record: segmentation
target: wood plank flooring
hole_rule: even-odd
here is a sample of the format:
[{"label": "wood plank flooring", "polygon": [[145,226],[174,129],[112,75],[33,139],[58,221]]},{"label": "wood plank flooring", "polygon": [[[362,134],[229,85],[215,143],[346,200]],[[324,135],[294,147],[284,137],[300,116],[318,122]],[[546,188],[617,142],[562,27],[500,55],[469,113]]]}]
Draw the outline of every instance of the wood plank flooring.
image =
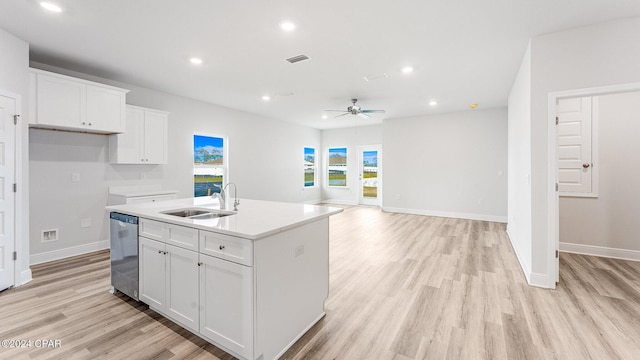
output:
[{"label": "wood plank flooring", "polygon": [[[561,279],[557,290],[546,290],[527,286],[504,230],[504,224],[476,221],[387,213],[368,207],[347,207],[344,212],[331,218],[330,269],[330,293],[326,305],[327,315],[292,347],[281,359],[640,359],[640,263],[561,253]],[[104,251],[32,267],[34,281],[26,285],[0,293],[0,339],[32,339],[32,348],[0,348],[0,359],[232,359],[229,355],[125,296],[109,294],[109,253]],[[58,348],[36,348],[35,339],[61,340]]]}]

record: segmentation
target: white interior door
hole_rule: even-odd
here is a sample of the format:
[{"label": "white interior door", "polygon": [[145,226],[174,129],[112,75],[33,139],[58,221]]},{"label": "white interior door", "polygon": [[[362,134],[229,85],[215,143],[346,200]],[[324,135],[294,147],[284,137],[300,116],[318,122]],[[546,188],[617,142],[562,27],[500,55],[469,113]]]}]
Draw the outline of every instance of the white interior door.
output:
[{"label": "white interior door", "polygon": [[358,147],[359,190],[359,203],[365,205],[373,205],[380,206],[381,204],[382,175],[381,168],[381,145],[370,145],[368,146],[362,146]]},{"label": "white interior door", "polygon": [[15,182],[15,140],[16,128],[14,122],[14,116],[17,112],[15,99],[0,95],[0,290],[3,290],[14,285],[14,273],[15,269],[13,255],[15,248],[15,241],[14,237],[15,229],[15,195],[13,186]]},{"label": "white interior door", "polygon": [[561,99],[558,102],[558,173],[558,187],[561,196],[584,195],[592,193],[592,176],[593,172],[592,145],[592,97],[582,97],[578,98]]}]

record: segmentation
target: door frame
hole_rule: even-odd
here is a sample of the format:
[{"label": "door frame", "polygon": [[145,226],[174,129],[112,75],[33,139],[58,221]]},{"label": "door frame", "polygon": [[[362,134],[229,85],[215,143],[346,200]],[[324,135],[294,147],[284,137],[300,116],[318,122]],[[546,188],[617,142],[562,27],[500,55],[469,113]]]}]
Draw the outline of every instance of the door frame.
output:
[{"label": "door frame", "polygon": [[[14,250],[18,255],[18,259],[13,261],[14,272],[13,273],[13,288],[31,280],[30,270],[23,278],[20,263],[21,265],[25,260],[28,268],[29,261],[29,251],[23,251],[25,239],[22,232],[23,218],[22,214],[23,210],[23,194],[28,190],[22,178],[22,148],[23,150],[22,141],[22,124],[26,121],[22,115],[22,102],[21,95],[6,90],[0,89],[0,96],[6,97],[15,100],[15,113],[21,118],[14,127],[14,182],[18,185],[18,190],[15,194],[13,207],[14,211],[13,228],[14,240]],[[28,250],[28,238],[26,242]]]},{"label": "door frame", "polygon": [[559,243],[559,192],[556,191],[556,184],[558,180],[557,147],[557,128],[555,124],[555,119],[557,112],[557,102],[559,99],[589,96],[595,96],[640,91],[640,82],[623,84],[570,90],[565,91],[551,92],[548,95],[548,103],[547,120],[549,125],[547,135],[548,140],[547,157],[547,244],[547,268],[549,271],[549,282],[548,287],[554,289],[559,281],[559,256],[556,258],[556,251],[560,252]]},{"label": "door frame", "polygon": [[[382,144],[374,144],[372,145],[362,145],[357,147],[357,158],[358,182],[358,204],[363,205],[382,206]],[[367,199],[363,197],[363,157],[362,155],[364,151],[378,151],[378,161],[377,184],[377,196],[375,200]]]}]

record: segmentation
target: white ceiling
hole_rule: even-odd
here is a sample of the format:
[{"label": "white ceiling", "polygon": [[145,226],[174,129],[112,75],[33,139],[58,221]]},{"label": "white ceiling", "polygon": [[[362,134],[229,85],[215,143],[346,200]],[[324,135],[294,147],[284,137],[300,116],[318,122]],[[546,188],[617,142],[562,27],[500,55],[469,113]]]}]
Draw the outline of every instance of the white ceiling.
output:
[{"label": "white ceiling", "polygon": [[[640,14],[640,0],[340,0],[307,1],[125,0],[52,0],[65,10],[58,15],[42,10],[36,0],[1,0],[0,27],[30,43],[31,60],[147,87],[273,118],[322,129],[380,123],[384,119],[467,110],[470,103],[479,103],[478,109],[506,106],[508,93],[530,38],[542,34]],[[347,109],[353,96],[363,108],[386,110],[386,114],[376,114],[369,120],[350,115],[335,119],[321,119],[324,109]],[[283,59],[305,53],[311,59],[291,65]],[[294,22],[298,29],[289,33],[282,31],[278,25],[285,20]],[[363,76],[387,73],[389,78],[366,82]],[[191,56],[201,57],[205,63],[197,67],[188,62]],[[405,65],[416,69],[407,75],[400,72]],[[434,98],[440,103],[434,108],[427,104]],[[272,100],[266,103],[260,98],[266,93]]]}]

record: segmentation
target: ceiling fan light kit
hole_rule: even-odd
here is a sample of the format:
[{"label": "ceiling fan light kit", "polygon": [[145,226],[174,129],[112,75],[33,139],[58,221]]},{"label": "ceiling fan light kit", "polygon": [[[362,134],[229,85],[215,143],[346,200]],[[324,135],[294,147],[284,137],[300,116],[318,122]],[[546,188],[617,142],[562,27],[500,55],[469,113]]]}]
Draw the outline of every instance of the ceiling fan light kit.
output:
[{"label": "ceiling fan light kit", "polygon": [[385,113],[385,110],[377,110],[363,109],[359,106],[355,105],[358,99],[355,98],[351,99],[352,105],[347,108],[346,112],[343,110],[326,110],[324,111],[341,112],[345,113],[338,115],[333,118],[335,118],[351,114],[351,115],[355,115],[359,116],[363,118],[371,118],[366,114],[375,113]]}]

